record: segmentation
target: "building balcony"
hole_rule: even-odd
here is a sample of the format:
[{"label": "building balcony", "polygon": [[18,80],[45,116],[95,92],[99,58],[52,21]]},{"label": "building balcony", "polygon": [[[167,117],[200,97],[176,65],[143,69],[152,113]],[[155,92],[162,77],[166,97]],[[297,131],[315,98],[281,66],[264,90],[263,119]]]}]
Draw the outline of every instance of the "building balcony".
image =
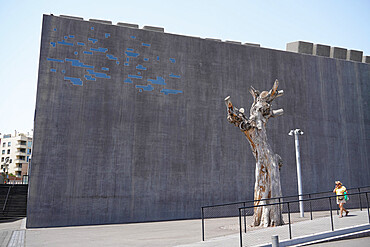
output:
[{"label": "building balcony", "polygon": [[17,171],[21,172],[22,170],[23,169],[19,167],[15,167],[14,170],[14,171],[18,172]]},{"label": "building balcony", "polygon": [[20,159],[16,159],[14,162],[17,164],[26,164],[29,163],[25,160]]},{"label": "building balcony", "polygon": [[19,156],[25,156],[26,154],[26,152],[18,151],[14,153],[16,154],[14,155]]},{"label": "building balcony", "polygon": [[17,148],[27,148],[27,144],[21,144],[19,143],[14,146]]}]

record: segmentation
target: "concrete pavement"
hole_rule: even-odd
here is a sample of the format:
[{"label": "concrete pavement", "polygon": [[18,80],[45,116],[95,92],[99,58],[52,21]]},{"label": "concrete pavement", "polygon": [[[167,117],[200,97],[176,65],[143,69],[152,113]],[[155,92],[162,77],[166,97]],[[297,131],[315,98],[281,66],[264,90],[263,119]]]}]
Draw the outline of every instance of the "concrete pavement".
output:
[{"label": "concrete pavement", "polygon": [[[124,224],[68,227],[48,228],[24,229],[24,220],[18,221],[11,223],[4,223],[0,224],[0,240],[1,246],[6,246],[14,238],[11,246],[24,246],[28,247],[41,246],[69,247],[78,246],[119,246],[142,247],[140,246],[163,247],[177,246],[186,247],[196,247],[239,246],[240,241],[239,236],[239,230],[237,218],[225,218],[223,219],[210,219],[206,220],[206,241],[201,242],[201,220],[191,220],[159,222]],[[327,237],[333,234],[330,224],[330,217],[322,213],[321,217],[316,216],[313,220],[309,220],[309,217],[303,219],[296,215],[292,215],[291,219],[294,223],[291,226],[293,238],[304,238],[326,234]],[[280,242],[289,241],[289,225],[285,225],[280,227],[266,228],[255,228],[248,227],[247,232],[243,234],[243,242],[245,246],[264,246],[271,243],[271,235],[278,235]],[[364,227],[369,227],[367,211],[358,211],[352,210],[350,216],[339,219],[337,215],[334,215],[335,234],[339,229],[350,231],[355,226],[361,225]],[[24,245],[20,244],[22,235],[23,230],[25,234]]]}]

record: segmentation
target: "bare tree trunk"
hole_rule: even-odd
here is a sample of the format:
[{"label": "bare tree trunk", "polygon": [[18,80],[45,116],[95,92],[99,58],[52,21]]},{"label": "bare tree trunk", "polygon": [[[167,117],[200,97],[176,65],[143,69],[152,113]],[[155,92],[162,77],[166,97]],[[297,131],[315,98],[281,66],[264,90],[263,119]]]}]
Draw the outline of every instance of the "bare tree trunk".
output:
[{"label": "bare tree trunk", "polygon": [[[245,135],[249,142],[254,156],[256,160],[255,179],[255,187],[254,194],[255,206],[260,205],[264,205],[278,202],[278,200],[270,199],[282,196],[280,180],[280,168],[282,165],[281,157],[273,152],[267,140],[266,129],[266,124],[269,118],[279,116],[283,114],[283,109],[275,110],[271,110],[271,102],[277,97],[282,95],[283,91],[277,91],[278,81],[276,80],[272,88],[269,92],[265,91],[261,93],[252,87],[250,91],[254,98],[254,102],[250,110],[250,118],[245,117],[243,108],[238,109],[232,105],[229,95],[225,100],[227,106],[228,114],[227,118],[229,122],[240,128]],[[265,206],[255,207],[254,212],[254,226],[275,226],[284,224],[282,217],[281,208],[279,205],[274,205],[270,206]]]}]

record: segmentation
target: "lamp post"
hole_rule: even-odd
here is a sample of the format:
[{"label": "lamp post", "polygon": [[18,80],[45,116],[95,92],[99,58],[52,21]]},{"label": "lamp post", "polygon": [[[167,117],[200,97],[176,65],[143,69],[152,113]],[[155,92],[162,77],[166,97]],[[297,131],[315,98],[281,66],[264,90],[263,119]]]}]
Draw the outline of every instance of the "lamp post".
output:
[{"label": "lamp post", "polygon": [[304,134],[304,132],[299,129],[294,129],[296,130],[290,130],[290,133],[289,131],[288,135],[293,136],[294,133],[295,141],[296,161],[297,168],[297,172],[298,188],[299,198],[300,202],[299,203],[300,213],[300,217],[304,217],[304,209],[303,198],[302,193],[303,195],[302,188],[302,183],[301,168],[300,155],[299,144],[299,140],[298,136]]}]

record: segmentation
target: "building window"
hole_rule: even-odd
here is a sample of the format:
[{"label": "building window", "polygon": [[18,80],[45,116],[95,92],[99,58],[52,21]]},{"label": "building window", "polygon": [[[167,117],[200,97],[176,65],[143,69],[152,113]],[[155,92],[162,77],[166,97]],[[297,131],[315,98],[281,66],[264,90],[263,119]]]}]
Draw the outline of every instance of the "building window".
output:
[{"label": "building window", "polygon": [[8,149],[7,152],[7,154],[10,154],[10,149]]},{"label": "building window", "polygon": [[19,164],[19,168],[22,168],[22,164]]},{"label": "building window", "polygon": [[12,163],[12,159],[11,160],[10,158],[9,163]]},{"label": "building window", "polygon": [[1,160],[1,162],[4,162],[4,157],[2,157]]},{"label": "building window", "polygon": [[5,141],[3,144],[3,147],[7,146],[6,145]]},{"label": "building window", "polygon": [[11,146],[11,142],[8,142],[8,147],[10,147]]},{"label": "building window", "polygon": [[27,149],[27,154],[31,154],[31,149]]},{"label": "building window", "polygon": [[2,150],[2,154],[5,154],[5,150]]},{"label": "building window", "polygon": [[28,141],[28,147],[32,147],[32,141]]}]

